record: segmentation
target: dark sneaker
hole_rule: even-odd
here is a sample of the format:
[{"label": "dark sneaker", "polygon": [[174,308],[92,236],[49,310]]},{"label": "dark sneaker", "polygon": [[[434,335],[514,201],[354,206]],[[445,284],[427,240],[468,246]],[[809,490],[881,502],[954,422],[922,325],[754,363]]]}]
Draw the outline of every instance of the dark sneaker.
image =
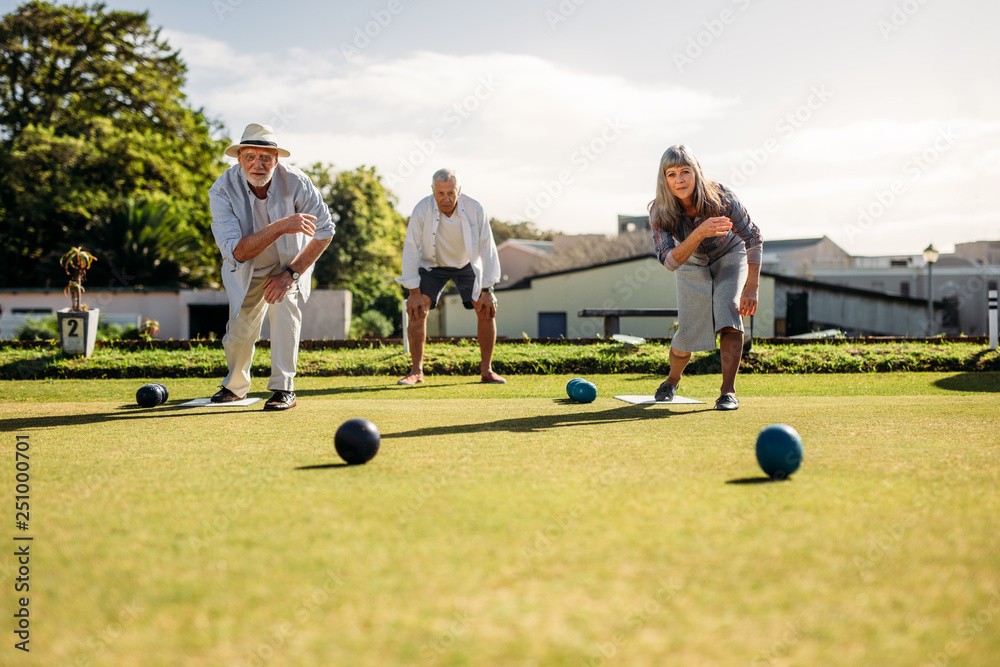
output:
[{"label": "dark sneaker", "polygon": [[246,397],[244,396],[238,396],[227,388],[223,387],[220,391],[213,395],[210,399],[212,403],[227,403],[242,400]]},{"label": "dark sneaker", "polygon": [[734,393],[723,393],[716,402],[716,410],[736,410],[739,406],[739,402]]},{"label": "dark sneaker", "polygon": [[657,389],[654,395],[654,399],[657,401],[673,401],[677,387],[676,385],[670,384],[668,380],[665,380]]},{"label": "dark sneaker", "polygon": [[267,411],[277,411],[290,409],[296,407],[296,397],[294,392],[277,390],[265,404],[263,409]]}]

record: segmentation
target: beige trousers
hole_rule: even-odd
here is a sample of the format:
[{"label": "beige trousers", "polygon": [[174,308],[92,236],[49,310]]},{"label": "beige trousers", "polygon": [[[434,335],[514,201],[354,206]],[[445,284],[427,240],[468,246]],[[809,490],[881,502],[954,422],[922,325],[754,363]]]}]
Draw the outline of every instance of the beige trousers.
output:
[{"label": "beige trousers", "polygon": [[251,385],[250,371],[256,343],[259,338],[265,314],[269,317],[270,328],[271,374],[267,387],[271,391],[293,391],[301,324],[300,293],[296,286],[292,287],[280,302],[268,305],[264,299],[263,285],[267,277],[261,276],[252,280],[238,316],[229,320],[223,341],[229,372],[222,385],[238,396],[247,395]]}]

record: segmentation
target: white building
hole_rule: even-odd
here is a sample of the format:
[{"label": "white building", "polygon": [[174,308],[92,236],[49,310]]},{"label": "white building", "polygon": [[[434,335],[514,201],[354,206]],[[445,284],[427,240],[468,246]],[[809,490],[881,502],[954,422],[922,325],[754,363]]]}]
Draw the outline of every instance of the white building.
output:
[{"label": "white building", "polygon": [[[220,339],[225,334],[229,305],[223,290],[161,289],[113,291],[86,290],[83,300],[91,308],[99,308],[101,320],[127,326],[137,326],[145,319],[158,320],[160,327],[157,339],[183,339],[214,336]],[[314,289],[303,308],[302,340],[346,339],[350,326],[352,295],[348,290]],[[0,338],[14,339],[27,318],[42,319],[69,305],[69,299],[61,290],[38,288],[0,290],[0,306],[2,313],[0,320]],[[269,339],[269,325],[266,317],[261,339]]]}]

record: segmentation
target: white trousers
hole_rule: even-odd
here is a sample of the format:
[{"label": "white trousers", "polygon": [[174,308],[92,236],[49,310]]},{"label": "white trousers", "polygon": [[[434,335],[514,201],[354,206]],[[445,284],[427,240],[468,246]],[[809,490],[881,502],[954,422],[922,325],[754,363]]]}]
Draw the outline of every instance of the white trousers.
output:
[{"label": "white trousers", "polygon": [[238,396],[247,395],[251,382],[250,372],[256,343],[259,338],[265,314],[269,317],[270,329],[271,375],[267,386],[270,391],[293,391],[301,326],[300,292],[294,285],[280,302],[268,305],[264,299],[263,285],[267,276],[253,278],[237,318],[229,320],[223,341],[229,372],[222,385]]}]

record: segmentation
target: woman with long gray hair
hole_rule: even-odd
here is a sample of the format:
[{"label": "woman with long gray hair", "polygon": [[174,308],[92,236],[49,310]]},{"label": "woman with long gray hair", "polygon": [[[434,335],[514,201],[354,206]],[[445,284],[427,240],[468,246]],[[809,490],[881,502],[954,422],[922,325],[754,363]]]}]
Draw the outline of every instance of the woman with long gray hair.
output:
[{"label": "woman with long gray hair", "polygon": [[676,275],[679,327],[672,340],[669,354],[670,372],[654,394],[657,401],[672,400],[692,352],[714,350],[718,335],[722,369],[722,385],[716,409],[735,410],[740,406],[735,391],[735,381],[742,355],[743,341],[742,317],[756,312],[763,242],[759,231],[734,193],[727,187],[704,178],[700,164],[687,146],[675,145],[667,149],[660,160],[655,198],[650,207],[650,221],[658,261]]}]

